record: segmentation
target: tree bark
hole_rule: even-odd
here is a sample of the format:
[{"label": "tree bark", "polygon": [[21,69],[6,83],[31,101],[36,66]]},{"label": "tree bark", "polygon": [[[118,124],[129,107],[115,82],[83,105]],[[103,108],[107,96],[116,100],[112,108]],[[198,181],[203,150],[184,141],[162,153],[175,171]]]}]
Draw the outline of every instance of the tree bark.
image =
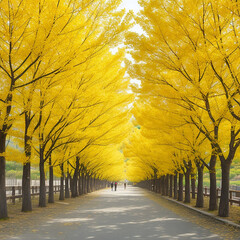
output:
[{"label": "tree bark", "polygon": [[92,191],[92,178],[89,174],[89,193],[93,192]]},{"label": "tree bark", "polygon": [[25,212],[32,211],[31,193],[31,185],[30,187],[31,180],[30,176],[31,170],[31,164],[30,162],[26,162],[23,166],[22,184],[22,212]]},{"label": "tree bark", "polygon": [[78,196],[78,190],[77,185],[78,181],[79,169],[79,157],[76,157],[76,165],[73,178],[73,186],[72,197],[74,198]]},{"label": "tree bark", "polygon": [[40,161],[39,165],[40,175],[40,185],[39,202],[39,207],[46,207],[46,194],[45,177],[44,162],[44,158],[43,154],[44,155],[42,147],[40,147]]},{"label": "tree bark", "polygon": [[[0,219],[8,218],[7,209],[6,193],[5,176],[5,158],[4,154],[6,150],[6,137],[7,135],[1,131],[0,132]],[[4,155],[1,155],[2,154]]]},{"label": "tree bark", "polygon": [[179,173],[179,186],[178,195],[178,199],[176,200],[180,201],[183,201],[183,174]]},{"label": "tree bark", "polygon": [[91,175],[91,179],[90,190],[92,192],[94,192],[94,180],[93,175]]},{"label": "tree bark", "polygon": [[221,195],[219,207],[218,213],[220,217],[228,217],[229,215],[229,178],[231,162],[227,160],[223,161],[221,161],[222,176],[221,187],[222,185],[221,191]]},{"label": "tree bark", "polygon": [[88,173],[87,174],[87,193],[90,193],[90,177]]},{"label": "tree bark", "polygon": [[78,180],[78,190],[79,196],[82,195],[82,185],[81,180],[82,180],[80,171],[79,173]]},{"label": "tree bark", "polygon": [[85,172],[84,179],[84,193],[87,194],[87,175]]},{"label": "tree bark", "polygon": [[61,171],[60,186],[60,191],[59,200],[64,200],[64,164],[63,163],[60,165]]},{"label": "tree bark", "polygon": [[196,181],[195,177],[196,175],[195,174],[191,174],[191,185],[192,195],[192,199],[195,199],[195,197],[196,193],[195,195],[196,189]]},{"label": "tree bark", "polygon": [[73,177],[69,174],[70,187],[71,197],[72,199],[73,195],[72,197],[73,191]]},{"label": "tree bark", "polygon": [[178,194],[176,193],[178,192],[177,189],[177,183],[178,173],[175,173],[174,178],[174,188],[173,192],[174,194],[174,199],[177,199]]},{"label": "tree bark", "polygon": [[166,179],[165,181],[166,176],[162,176],[162,195],[165,196],[166,194],[166,184],[165,186],[166,183]]},{"label": "tree bark", "polygon": [[169,194],[169,175],[166,175],[165,178],[165,196],[168,196]]},{"label": "tree bark", "polygon": [[30,117],[30,113],[31,112],[27,111],[25,113],[25,124],[24,143],[24,148],[25,156],[27,160],[23,165],[22,185],[22,212],[25,212],[32,211],[31,192],[31,147],[32,139],[29,135],[28,137],[28,131],[30,124],[31,120]]},{"label": "tree bark", "polygon": [[157,193],[160,193],[161,191],[161,179],[160,176],[157,180],[157,187],[156,185],[157,189]]},{"label": "tree bark", "polygon": [[6,147],[6,142],[7,132],[11,127],[12,126],[7,123],[9,117],[11,113],[12,107],[13,92],[14,84],[15,80],[14,79],[12,75],[11,79],[11,83],[10,88],[5,101],[7,103],[4,116],[0,116],[5,119],[5,123],[3,125],[1,130],[0,131],[0,219],[3,219],[8,218],[7,208],[6,189],[5,175],[6,167],[6,161],[5,157]]},{"label": "tree bark", "polygon": [[54,203],[54,193],[53,178],[53,168],[51,159],[51,155],[49,158],[49,190],[48,199],[48,203]]},{"label": "tree bark", "polygon": [[96,185],[97,181],[95,174],[94,176],[93,188],[93,192],[94,191],[98,190]]},{"label": "tree bark", "polygon": [[215,170],[216,160],[217,156],[213,154],[212,155],[210,161],[209,171],[210,177],[210,194],[209,205],[209,209],[210,211],[217,210],[217,192],[216,175],[216,168]]},{"label": "tree bark", "polygon": [[81,176],[82,180],[82,193],[85,194],[86,193],[85,190],[85,175],[83,171]]},{"label": "tree bark", "polygon": [[158,189],[157,191],[157,176],[155,172],[154,177],[154,181],[153,186],[154,184],[154,190],[153,191],[157,193]]},{"label": "tree bark", "polygon": [[197,165],[198,174],[198,178],[197,193],[196,207],[202,207],[204,206],[204,202],[203,187],[203,173],[204,165],[199,163]]},{"label": "tree bark", "polygon": [[186,203],[190,203],[190,169],[187,168],[186,170],[185,177],[185,197],[184,202]]},{"label": "tree bark", "polygon": [[170,175],[170,180],[169,193],[169,197],[172,197],[173,183],[173,175]]},{"label": "tree bark", "polygon": [[69,186],[69,174],[67,171],[67,174],[65,178],[65,198],[69,198],[70,197]]}]

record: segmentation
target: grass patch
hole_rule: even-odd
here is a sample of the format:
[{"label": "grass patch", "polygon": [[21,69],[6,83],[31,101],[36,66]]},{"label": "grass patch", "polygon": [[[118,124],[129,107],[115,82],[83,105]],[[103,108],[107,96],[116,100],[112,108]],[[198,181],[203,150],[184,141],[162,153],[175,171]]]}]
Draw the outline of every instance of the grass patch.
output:
[{"label": "grass patch", "polygon": [[230,181],[230,185],[236,186],[240,186],[240,181],[236,180],[238,181]]}]

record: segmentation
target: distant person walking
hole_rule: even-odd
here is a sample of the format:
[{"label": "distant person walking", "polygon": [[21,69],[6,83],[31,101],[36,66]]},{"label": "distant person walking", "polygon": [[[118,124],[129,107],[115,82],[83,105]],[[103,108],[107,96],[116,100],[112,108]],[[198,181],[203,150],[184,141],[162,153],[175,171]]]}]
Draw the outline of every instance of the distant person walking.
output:
[{"label": "distant person walking", "polygon": [[115,192],[117,189],[117,182],[115,182]]},{"label": "distant person walking", "polygon": [[113,191],[113,182],[111,182],[111,191]]},{"label": "distant person walking", "polygon": [[126,189],[126,181],[124,184],[124,189]]}]

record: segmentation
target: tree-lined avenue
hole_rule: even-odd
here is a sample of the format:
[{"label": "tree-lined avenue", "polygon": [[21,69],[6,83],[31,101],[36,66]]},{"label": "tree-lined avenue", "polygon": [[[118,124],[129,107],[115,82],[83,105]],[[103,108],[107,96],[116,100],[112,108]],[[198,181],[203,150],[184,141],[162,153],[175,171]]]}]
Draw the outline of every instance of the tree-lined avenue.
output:
[{"label": "tree-lined avenue", "polygon": [[[210,211],[218,210],[219,217],[229,217],[229,198],[230,176],[234,166],[239,166],[240,126],[240,83],[239,79],[240,23],[240,3],[234,0],[139,0],[140,11],[126,11],[121,4],[122,0],[1,0],[0,5],[0,194],[0,219],[8,219],[6,192],[6,161],[14,161],[22,164],[22,212],[29,212],[33,211],[31,196],[31,169],[38,169],[40,181],[39,207],[44,208],[50,203],[54,203],[53,190],[53,176],[60,178],[61,185],[59,199],[74,198],[104,188],[112,181],[129,181],[167,196],[189,203],[192,197],[197,199],[195,207],[204,207],[203,186],[203,177],[208,177],[210,192],[208,207]],[[218,204],[216,169],[221,169],[221,186],[220,200]],[[141,28],[141,32],[133,32],[134,26]],[[49,185],[49,195],[46,194],[46,180]],[[139,84],[134,84],[132,80],[137,80]]]},{"label": "tree-lined avenue", "polygon": [[[53,208],[53,204],[45,214],[41,211],[32,216],[24,214],[22,226],[15,226],[16,230],[11,230],[11,220],[10,222],[7,239],[31,240],[58,239],[69,239],[73,240],[78,239],[85,240],[90,239],[103,240],[110,240],[114,239],[118,240],[129,239],[153,240],[160,239],[214,239],[218,240],[223,239],[237,239],[239,231],[230,228],[186,209],[182,209],[176,205],[138,188],[129,186],[124,191],[123,186],[119,186],[116,192],[109,189],[90,194],[85,197],[78,198],[64,204],[57,202]],[[26,224],[29,220],[31,217],[33,222]],[[38,217],[38,221],[34,220]]]}]

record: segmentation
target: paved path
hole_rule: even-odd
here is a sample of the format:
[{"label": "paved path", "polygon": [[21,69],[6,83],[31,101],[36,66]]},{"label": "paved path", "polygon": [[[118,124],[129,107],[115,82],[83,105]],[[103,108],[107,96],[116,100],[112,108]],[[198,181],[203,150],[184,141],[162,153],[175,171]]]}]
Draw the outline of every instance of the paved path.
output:
[{"label": "paved path", "polygon": [[[34,220],[34,223],[29,222],[30,227],[25,226],[17,235],[10,236],[6,239],[31,240],[86,240],[90,239],[99,240],[153,240],[162,239],[166,240],[171,239],[209,239],[213,240],[218,239],[240,239],[240,235],[227,230],[225,225],[213,221],[194,213],[188,213],[188,210],[182,208],[173,203],[170,203],[166,200],[158,198],[152,194],[138,188],[128,187],[127,191],[119,187],[117,191],[110,191],[109,189],[90,194],[85,197],[80,205],[81,198],[71,200],[80,202],[74,208],[69,206],[70,202],[54,203],[62,206],[53,214],[47,215],[47,210],[45,210],[45,217],[41,217],[38,221]],[[181,208],[180,215],[178,208]]]}]

